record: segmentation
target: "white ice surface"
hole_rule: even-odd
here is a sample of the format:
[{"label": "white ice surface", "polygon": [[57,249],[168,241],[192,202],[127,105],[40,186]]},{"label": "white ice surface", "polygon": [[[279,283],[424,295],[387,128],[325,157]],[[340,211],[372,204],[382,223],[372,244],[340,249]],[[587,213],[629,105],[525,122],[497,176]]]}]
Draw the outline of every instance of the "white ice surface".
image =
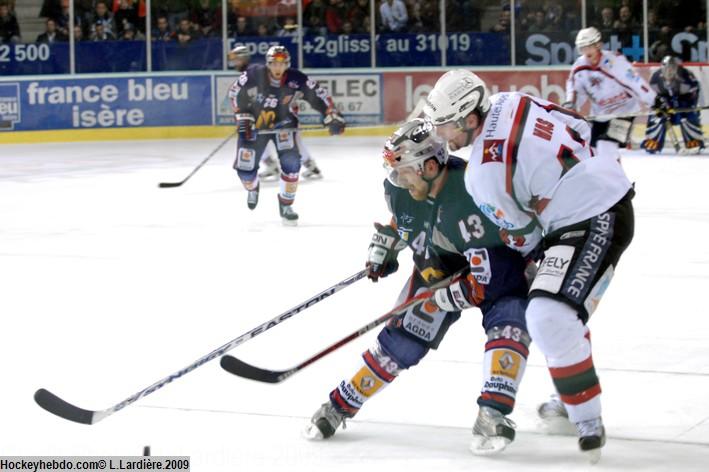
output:
[{"label": "white ice surface", "polygon": [[[575,438],[541,435],[535,423],[534,408],[552,390],[541,354],[533,348],[513,419],[518,423],[518,438],[501,456],[474,458],[467,450],[480,382],[483,335],[478,311],[467,312],[451,330],[440,348],[365,406],[349,427],[324,444],[308,442],[300,438],[301,427],[339,381],[352,375],[360,362],[358,355],[372,343],[377,329],[278,385],[260,384],[226,374],[215,360],[93,426],[73,424],[41,410],[33,401],[33,391],[43,386],[80,407],[104,410],[362,268],[373,223],[388,217],[381,192],[380,138],[324,138],[306,140],[326,178],[320,182],[301,182],[295,208],[301,214],[298,228],[284,228],[279,222],[275,184],[263,184],[260,205],[253,213],[246,208],[246,196],[232,169],[232,142],[181,188],[157,189],[157,182],[182,180],[220,140],[14,145],[0,146],[0,455],[138,455],[150,444],[154,455],[190,455],[194,471],[338,471],[385,470],[430,471],[588,470],[589,466],[577,450]],[[622,260],[615,280],[591,323],[595,362],[602,381],[604,414],[609,440],[596,470],[709,470],[709,246],[706,241],[709,230],[709,160],[705,157],[647,156],[629,151],[622,162],[636,184],[636,238]],[[409,271],[408,256],[401,256],[401,271],[375,285],[364,280],[231,351],[256,366],[288,368],[389,310]]]}]

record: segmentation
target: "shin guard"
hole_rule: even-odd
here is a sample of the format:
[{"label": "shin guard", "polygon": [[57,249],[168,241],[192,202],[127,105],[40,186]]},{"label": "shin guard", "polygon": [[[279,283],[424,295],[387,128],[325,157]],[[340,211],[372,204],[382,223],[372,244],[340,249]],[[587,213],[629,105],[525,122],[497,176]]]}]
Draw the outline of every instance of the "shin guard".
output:
[{"label": "shin guard", "polygon": [[510,414],[514,407],[517,392],[525,371],[531,339],[528,333],[520,327],[506,325],[504,326],[496,326],[488,330],[487,334],[488,338],[485,347],[484,366],[484,381],[482,390],[477,402],[479,406],[490,406],[505,415]]}]

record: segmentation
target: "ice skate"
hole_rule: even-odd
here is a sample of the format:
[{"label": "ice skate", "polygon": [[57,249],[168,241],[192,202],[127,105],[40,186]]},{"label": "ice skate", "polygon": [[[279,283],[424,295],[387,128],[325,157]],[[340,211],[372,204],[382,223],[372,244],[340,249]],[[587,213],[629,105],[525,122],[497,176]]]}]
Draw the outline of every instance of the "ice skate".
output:
[{"label": "ice skate", "polygon": [[548,434],[557,435],[576,435],[576,430],[574,426],[570,421],[565,407],[558,395],[553,394],[548,401],[541,404],[537,407],[537,411],[539,419],[539,425],[542,430]]},{"label": "ice skate", "polygon": [[333,407],[332,403],[328,401],[322,405],[313,415],[310,422],[303,431],[303,436],[308,439],[313,440],[321,440],[329,438],[333,436],[340,425],[345,429],[346,427],[345,420],[345,416],[343,415]]},{"label": "ice skate", "polygon": [[260,163],[263,169],[259,174],[259,178],[263,180],[268,181],[277,180],[280,175],[280,171],[279,162],[274,158],[269,156]]},{"label": "ice skate", "polygon": [[280,215],[282,219],[282,223],[287,226],[296,226],[299,218],[297,213],[293,210],[292,205],[286,205],[282,204],[279,199],[279,209]]},{"label": "ice skate", "polygon": [[602,418],[598,417],[593,419],[576,423],[576,427],[579,438],[578,444],[581,451],[586,454],[591,464],[595,464],[601,459],[601,448],[605,445],[606,439],[605,429],[602,422]]},{"label": "ice skate", "polygon": [[473,429],[473,439],[470,445],[471,452],[476,455],[486,455],[498,453],[505,449],[515,438],[515,423],[500,412],[490,407],[485,406],[481,406],[475,423]]},{"label": "ice skate", "polygon": [[261,183],[257,184],[256,188],[252,190],[248,190],[247,199],[247,204],[248,208],[252,210],[256,208],[259,198],[260,184]]},{"label": "ice skate", "polygon": [[302,174],[305,179],[313,180],[322,179],[322,174],[320,170],[314,160],[310,159],[302,163],[305,169]]}]

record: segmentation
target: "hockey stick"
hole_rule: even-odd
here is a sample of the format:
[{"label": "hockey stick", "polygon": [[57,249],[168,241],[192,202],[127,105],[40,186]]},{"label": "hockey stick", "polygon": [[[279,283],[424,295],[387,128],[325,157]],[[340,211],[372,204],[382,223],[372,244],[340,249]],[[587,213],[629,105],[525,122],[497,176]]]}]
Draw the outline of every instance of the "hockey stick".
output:
[{"label": "hockey stick", "polygon": [[158,381],[111,407],[103,410],[89,410],[78,407],[65,401],[44,388],[35,391],[34,398],[37,404],[49,412],[67,420],[89,425],[94,424],[152,393],[239,345],[264,332],[310,307],[366,276],[367,271],[363,270],[355,274],[312,297],[299,305],[262,324],[223,345],[176,372]]},{"label": "hockey stick", "polygon": [[668,119],[665,123],[666,128],[666,132],[669,134],[670,140],[675,150],[675,152],[680,153],[681,147],[671,120]]},{"label": "hockey stick", "polygon": [[184,184],[188,180],[227,143],[233,137],[236,135],[237,131],[234,131],[221,143],[188,174],[182,181],[176,182],[162,182],[158,184],[158,188],[171,188],[178,187]]},{"label": "hockey stick", "polygon": [[[623,114],[610,114],[590,116],[584,117],[588,121],[606,121],[619,118],[631,118],[635,117],[648,116],[656,113],[655,110],[645,110],[645,111]],[[708,105],[690,108],[668,109],[667,113],[672,114],[700,111],[709,109],[709,104]]]},{"label": "hockey stick", "polygon": [[227,354],[221,358],[220,364],[223,369],[234,375],[265,383],[279,383],[289,378],[306,367],[373,329],[393,317],[402,314],[410,307],[420,305],[432,296],[434,290],[448,285],[457,277],[466,272],[466,268],[432,286],[429,290],[411,298],[369,323],[295,366],[285,370],[274,370],[264,369],[248,364],[233,356]]}]

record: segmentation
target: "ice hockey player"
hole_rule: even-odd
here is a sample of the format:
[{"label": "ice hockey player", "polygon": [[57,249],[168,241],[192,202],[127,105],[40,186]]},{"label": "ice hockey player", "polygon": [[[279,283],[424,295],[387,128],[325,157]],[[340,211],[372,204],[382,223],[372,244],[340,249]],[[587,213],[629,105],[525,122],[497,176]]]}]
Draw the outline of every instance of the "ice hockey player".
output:
[{"label": "ice hockey player", "polygon": [[[260,180],[275,180],[279,178],[281,171],[278,160],[276,149],[273,141],[269,141],[267,148],[260,165],[263,169],[259,174]],[[322,174],[316,163],[302,141],[301,132],[296,133],[296,142],[302,157],[301,164],[306,169],[302,172],[302,176],[308,179],[314,180],[322,178]],[[228,54],[228,63],[229,67],[239,72],[244,72],[250,64],[251,56],[247,46],[240,45],[233,48]]]},{"label": "ice hockey player", "polygon": [[230,68],[240,73],[246,71],[250,63],[251,56],[247,46],[242,45],[238,45],[228,52],[227,57],[227,63]]},{"label": "ice hockey player", "polygon": [[488,219],[498,226],[508,245],[524,254],[544,250],[538,272],[531,285],[525,319],[531,338],[543,354],[561,402],[542,406],[540,413],[547,414],[550,405],[576,425],[581,450],[588,454],[592,462],[598,462],[606,437],[601,415],[601,386],[593,364],[589,331],[586,325],[612,278],[619,259],[633,238],[634,218],[631,200],[635,192],[615,156],[591,152],[591,130],[589,124],[574,112],[545,100],[520,93],[500,93],[490,97],[485,83],[469,70],[455,70],[442,75],[428,96],[424,112],[434,123],[438,136],[460,147],[473,144],[465,175],[466,188]]},{"label": "ice hockey player", "polygon": [[626,146],[630,138],[633,118],[626,115],[641,111],[643,105],[652,106],[655,99],[655,93],[643,78],[636,73],[626,58],[621,54],[602,49],[601,33],[594,27],[579,30],[575,43],[580,55],[573,65],[566,84],[566,100],[563,106],[579,112],[587,99],[591,102],[590,115],[599,117],[591,120],[592,125],[591,146],[601,154],[606,155],[613,153],[619,158],[618,148]]},{"label": "ice hockey player", "polygon": [[[235,115],[238,132],[237,154],[234,166],[241,181],[248,192],[247,205],[251,210],[257,206],[259,194],[259,183],[258,174],[259,164],[269,142],[274,142],[281,169],[279,199],[280,215],[285,225],[297,225],[298,216],[292,207],[296,194],[301,164],[301,152],[296,138],[297,132],[292,130],[298,126],[297,103],[301,97],[324,116],[323,125],[329,129],[330,134],[341,134],[345,128],[345,121],[335,108],[328,93],[303,73],[290,67],[290,55],[284,46],[271,46],[266,55],[266,65],[254,64],[247,68],[229,89],[229,96]],[[276,132],[280,127],[291,131]],[[258,133],[262,130],[270,130],[269,133]]]},{"label": "ice hockey player", "polygon": [[[657,114],[649,116],[644,141],[640,146],[649,153],[656,153],[663,149],[667,127],[676,125],[680,126],[685,148],[690,152],[698,152],[705,147],[701,121],[700,110],[697,109],[700,92],[700,85],[692,72],[682,66],[678,58],[671,56],[665,56],[661,63],[661,68],[651,75],[650,86],[657,92],[657,96],[654,108]],[[672,110],[682,109],[687,111],[677,112]],[[676,140],[675,135],[671,133],[671,137]]]},{"label": "ice hockey player", "polygon": [[415,365],[432,349],[436,349],[450,326],[459,318],[462,310],[477,306],[483,313],[482,323],[487,335],[484,351],[484,373],[481,393],[477,400],[479,411],[473,430],[472,451],[477,454],[490,454],[504,449],[515,437],[515,425],[507,416],[513,411],[518,388],[524,374],[530,341],[524,318],[528,285],[525,275],[526,262],[521,255],[503,245],[497,230],[474,205],[464,186],[465,161],[448,154],[444,143],[433,136],[431,124],[416,118],[402,126],[386,143],[383,157],[388,176],[384,183],[385,199],[393,216],[390,225],[375,224],[376,231],[370,244],[367,265],[369,278],[375,281],[396,271],[398,253],[407,246],[412,249],[415,269],[400,293],[397,305],[425,290],[431,285],[463,269],[470,270],[446,288],[439,288],[428,301],[389,321],[379,334],[375,345],[363,353],[361,367],[350,380],[343,380],[329,395],[329,400],[316,411],[306,429],[306,436],[313,439],[329,438],[347,418],[352,418],[365,402],[395,380],[401,372]]}]

